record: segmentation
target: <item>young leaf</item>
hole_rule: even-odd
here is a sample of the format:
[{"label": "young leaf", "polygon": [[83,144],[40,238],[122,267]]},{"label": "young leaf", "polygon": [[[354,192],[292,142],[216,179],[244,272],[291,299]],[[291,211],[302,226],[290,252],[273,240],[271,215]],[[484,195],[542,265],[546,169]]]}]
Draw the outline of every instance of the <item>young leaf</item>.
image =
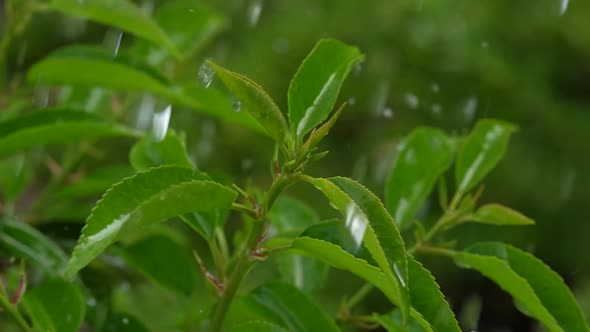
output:
[{"label": "young leaf", "polygon": [[[350,225],[355,239],[362,240],[372,256],[396,290],[396,296],[399,302],[397,303],[406,319],[409,312],[408,274],[406,253],[403,240],[393,220],[377,197],[359,183],[347,178],[336,177],[328,179],[310,179],[309,181],[320,190],[341,213],[346,216],[346,223]],[[368,228],[366,234],[364,228]]]},{"label": "young leaf", "polygon": [[431,273],[412,257],[408,256],[408,263],[410,284],[410,297],[412,300],[412,307],[416,309],[436,332],[462,332],[453,313],[441,292],[439,287]]},{"label": "young leaf", "polygon": [[141,9],[131,2],[127,0],[86,0],[82,1],[74,0],[52,0],[47,4],[49,8],[70,15],[87,18],[104,24],[116,27],[156,43],[164,47],[174,55],[178,57],[179,53],[167,36],[151,18],[143,13]]},{"label": "young leaf", "polygon": [[19,151],[42,145],[75,142],[86,139],[95,139],[100,137],[115,136],[138,136],[142,134],[131,129],[115,124],[104,121],[99,118],[86,113],[66,110],[54,109],[56,110],[42,110],[30,113],[4,121],[0,122],[0,157]]},{"label": "young leaf", "polygon": [[194,167],[186,152],[185,139],[170,130],[162,141],[157,142],[152,138],[147,136],[140,140],[132,147],[129,158],[132,166],[138,171],[144,170],[152,167],[164,165],[175,165],[190,168]]},{"label": "young leaf", "polygon": [[311,298],[294,287],[289,285],[277,282],[271,282],[259,287],[251,292],[248,296],[256,303],[264,307],[279,318],[289,331],[296,332],[316,331],[335,332],[340,331],[336,324],[328,316]]},{"label": "young leaf", "polygon": [[241,102],[244,109],[255,117],[258,121],[266,130],[269,135],[278,143],[282,143],[284,137],[288,130],[285,120],[279,108],[268,94],[257,84],[248,78],[240,74],[228,70],[208,60],[207,64],[213,68],[219,77],[227,87]]},{"label": "young leaf", "polygon": [[49,275],[56,276],[60,274],[67,264],[67,257],[61,248],[43,234],[31,226],[23,222],[5,220],[0,223],[0,247],[9,253],[25,259],[31,264],[41,269]]},{"label": "young leaf", "polygon": [[573,296],[559,275],[553,271],[541,261],[532,255],[505,244],[489,242],[477,244],[462,252],[456,254],[455,261],[461,266],[475,269],[492,280],[509,293],[527,310],[528,314],[540,321],[551,331],[577,332],[590,331],[586,323],[583,315]]},{"label": "young leaf", "polygon": [[178,244],[166,236],[154,235],[143,239],[127,247],[118,249],[117,252],[131,265],[137,268],[150,279],[164,287],[182,294],[189,296],[194,291],[197,276],[195,271],[199,268],[194,264],[194,260],[184,247]]},{"label": "young leaf", "polygon": [[457,192],[464,193],[475,187],[496,165],[500,161],[504,154],[511,134],[516,130],[515,126],[509,123],[497,120],[486,119],[479,121],[460,150],[457,161],[456,170]]},{"label": "young leaf", "polygon": [[473,215],[473,220],[477,222],[482,223],[498,225],[533,225],[535,221],[514,210],[509,208],[498,204],[488,204],[479,208]]},{"label": "young leaf", "polygon": [[452,145],[447,137],[442,131],[430,128],[420,128],[413,131],[405,141],[400,150],[385,187],[385,202],[388,209],[392,214],[396,223],[402,228],[407,228],[426,199],[433,189],[437,180],[449,167],[452,161],[453,153]]},{"label": "young leaf", "polygon": [[40,331],[53,332],[75,332],[79,331],[81,325],[85,314],[85,304],[80,290],[77,285],[59,279],[56,279],[45,282],[37,287],[27,291],[23,299],[23,307],[30,317],[35,328]]},{"label": "young leaf", "polygon": [[232,328],[232,331],[237,332],[287,332],[288,330],[279,325],[270,322],[259,320],[251,321],[237,325]]},{"label": "young leaf", "polygon": [[330,113],[337,99],[342,84],[353,66],[363,60],[363,56],[357,48],[346,45],[336,40],[324,39],[319,42],[303,62],[294,76],[290,84],[288,94],[289,117],[292,129],[298,138],[302,138],[309,131],[325,120]]},{"label": "young leaf", "polygon": [[174,166],[163,166],[141,172],[114,185],[97,204],[92,213],[87,220],[81,236],[66,270],[66,276],[71,277],[82,268],[118,239],[120,233],[124,231],[132,231],[132,228],[157,222],[173,217],[195,211],[206,211],[218,208],[229,208],[238,194],[227,188],[209,180],[207,176],[186,168]]}]

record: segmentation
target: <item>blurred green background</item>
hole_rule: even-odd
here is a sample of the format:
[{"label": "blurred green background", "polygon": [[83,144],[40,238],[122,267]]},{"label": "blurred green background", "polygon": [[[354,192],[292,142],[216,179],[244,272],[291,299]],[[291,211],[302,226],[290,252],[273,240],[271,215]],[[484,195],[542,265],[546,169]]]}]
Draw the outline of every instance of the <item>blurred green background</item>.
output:
[{"label": "blurred green background", "polygon": [[[368,1],[342,0],[215,0],[207,3],[225,18],[225,27],[220,35],[208,42],[196,60],[183,67],[180,77],[199,82],[202,61],[210,59],[254,79],[271,94],[281,108],[286,109],[286,93],[290,79],[307,53],[320,38],[331,37],[359,47],[366,56],[366,61],[352,72],[341,93],[341,101],[348,100],[349,106],[325,143],[331,152],[326,159],[309,170],[312,175],[337,175],[350,176],[361,181],[382,196],[384,182],[396,155],[396,145],[416,126],[435,126],[457,135],[466,134],[477,119],[489,117],[505,119],[519,125],[505,158],[485,181],[484,202],[499,202],[519,210],[537,221],[536,227],[502,229],[482,225],[464,226],[448,236],[458,236],[462,245],[481,240],[503,239],[533,252],[560,273],[579,295],[586,314],[590,316],[590,113],[590,1],[541,0],[533,2],[495,1],[372,0]],[[189,150],[200,168],[207,170],[220,169],[236,177],[245,177],[260,185],[268,182],[268,159],[273,147],[268,140],[244,129],[180,109],[174,109],[171,126],[185,131]],[[475,305],[478,295],[483,304],[479,331],[530,331],[531,323],[514,309],[508,296],[475,273],[457,269],[448,261],[426,259],[457,312]],[[29,66],[60,46],[77,43],[108,44],[114,31],[101,25],[56,14],[37,14],[10,50],[12,76],[22,75]],[[302,188],[291,192],[319,209],[328,210],[326,202]],[[112,144],[107,150],[110,158],[125,160],[129,145]],[[438,213],[435,196],[422,210],[425,221]],[[139,2],[146,11],[151,12],[167,1]],[[122,49],[137,47],[132,36],[123,34]],[[76,101],[86,104],[94,91],[80,93]],[[35,98],[45,87],[32,86],[30,94]],[[383,300],[376,294],[372,298],[377,309]],[[212,85],[222,87],[213,76]],[[141,119],[136,118],[136,125],[142,127]]]}]

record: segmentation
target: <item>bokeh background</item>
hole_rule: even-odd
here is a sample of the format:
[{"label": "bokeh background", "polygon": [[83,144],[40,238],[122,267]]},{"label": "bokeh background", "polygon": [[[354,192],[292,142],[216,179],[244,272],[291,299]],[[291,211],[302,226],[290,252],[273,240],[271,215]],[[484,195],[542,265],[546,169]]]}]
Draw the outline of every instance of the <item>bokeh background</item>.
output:
[{"label": "bokeh background", "polygon": [[[500,118],[517,124],[520,130],[514,135],[505,158],[486,180],[482,201],[503,203],[518,210],[537,221],[536,227],[498,229],[492,226],[464,226],[448,236],[459,238],[461,246],[480,240],[505,240],[534,253],[559,272],[575,291],[588,317],[590,310],[590,2],[580,0],[498,1],[370,0],[211,0],[208,5],[218,11],[225,23],[222,33],[209,41],[195,60],[185,66],[180,74],[185,79],[201,80],[199,70],[204,59],[210,59],[252,78],[267,90],[281,108],[286,109],[286,93],[290,79],[307,53],[320,38],[331,37],[356,45],[366,54],[366,61],[354,70],[345,84],[340,98],[350,104],[325,143],[331,154],[308,171],[314,175],[343,175],[360,180],[380,195],[401,139],[417,126],[435,126],[453,135],[463,135],[481,118]],[[260,186],[268,182],[267,161],[273,147],[266,139],[246,130],[180,109],[174,110],[171,126],[185,132],[188,138],[188,147],[200,168],[207,170],[220,169],[236,177],[248,178]],[[425,259],[457,312],[466,317],[475,317],[469,311],[482,311],[477,331],[533,331],[536,326],[515,309],[509,297],[476,273],[457,269],[448,260]],[[101,25],[52,13],[36,15],[11,50],[11,74],[18,76],[29,66],[60,46],[77,43],[108,44],[114,31]],[[321,210],[328,210],[327,203],[308,191],[296,188],[291,193]],[[421,217],[428,221],[438,213],[435,196],[424,207]],[[106,150],[115,158],[125,160],[128,146],[114,144]],[[377,310],[386,303],[378,294],[372,294],[366,307]],[[328,298],[332,288],[350,287],[352,293],[358,285],[354,280],[328,287],[322,295]],[[90,89],[68,101],[86,104],[93,93]],[[148,13],[166,1],[138,1]],[[133,36],[123,35],[121,49],[136,47]],[[31,86],[31,93],[34,97],[43,87]],[[59,100],[59,95],[54,91],[50,99]],[[212,85],[222,87],[214,77]],[[133,118],[141,128],[141,118]]]}]

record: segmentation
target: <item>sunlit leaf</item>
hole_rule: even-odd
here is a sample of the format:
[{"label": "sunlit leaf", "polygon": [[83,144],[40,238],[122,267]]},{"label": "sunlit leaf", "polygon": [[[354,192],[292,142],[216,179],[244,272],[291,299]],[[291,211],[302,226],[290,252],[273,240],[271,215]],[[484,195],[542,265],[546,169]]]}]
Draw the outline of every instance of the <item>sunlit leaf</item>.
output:
[{"label": "sunlit leaf", "polygon": [[491,279],[514,297],[527,312],[531,316],[543,323],[551,331],[560,331],[569,332],[590,330],[587,325],[579,307],[570,291],[558,274],[553,271],[541,261],[532,255],[505,244],[499,243],[479,243],[455,255],[455,260],[461,266],[478,270],[482,274]]},{"label": "sunlit leaf", "polygon": [[207,176],[186,168],[174,166],[163,166],[141,172],[114,185],[97,204],[87,221],[66,271],[68,277],[72,276],[118,239],[120,233],[125,231],[130,232],[135,227],[146,225],[191,212],[196,211],[206,211],[218,208],[228,208],[236,197],[236,193],[225,187],[209,180]]},{"label": "sunlit leaf", "polygon": [[120,125],[104,121],[97,117],[86,113],[67,110],[42,110],[26,114],[0,122],[0,157],[19,151],[26,150],[35,146],[63,143],[76,142],[110,136],[140,136],[138,132]]},{"label": "sunlit leaf", "polygon": [[296,133],[296,136],[300,138],[327,118],[336,102],[342,84],[353,66],[363,60],[363,56],[357,48],[346,45],[336,40],[324,39],[319,42],[303,62],[294,76],[289,87],[288,95],[289,115],[292,130]]},{"label": "sunlit leaf", "polygon": [[77,285],[58,279],[47,281],[37,287],[27,290],[23,299],[23,305],[25,310],[28,314],[37,330],[47,332],[78,332],[82,323],[85,312],[85,304],[80,290]]},{"label": "sunlit leaf", "polygon": [[457,192],[464,193],[476,186],[496,165],[502,158],[505,152],[511,134],[516,130],[515,126],[509,123],[497,120],[486,119],[479,121],[463,145],[459,152],[456,167]]},{"label": "sunlit leaf", "polygon": [[192,168],[193,164],[188,156],[186,151],[185,138],[178,135],[170,129],[162,141],[156,141],[151,137],[147,136],[143,138],[134,145],[131,150],[129,159],[132,166],[138,171],[147,169],[151,167],[166,165],[174,165]]},{"label": "sunlit leaf", "polygon": [[473,220],[477,222],[482,223],[498,225],[533,225],[535,221],[514,210],[509,208],[498,204],[488,204],[479,208],[473,215]]},{"label": "sunlit leaf", "polygon": [[287,284],[276,282],[271,282],[259,287],[251,292],[249,296],[255,302],[264,307],[279,318],[289,331],[295,332],[316,331],[334,332],[340,331],[334,321],[330,319],[326,313],[316,304],[314,300],[294,287]]},{"label": "sunlit leaf", "polygon": [[33,227],[23,222],[7,220],[0,221],[0,247],[10,254],[23,258],[32,265],[41,269],[47,274],[57,276],[62,272],[67,264],[67,257],[63,250],[50,239]]},{"label": "sunlit leaf", "polygon": [[358,243],[363,242],[372,256],[396,290],[396,297],[399,301],[397,304],[401,309],[405,318],[409,312],[409,298],[407,261],[404,243],[399,231],[390,215],[377,197],[362,185],[348,178],[336,177],[328,179],[310,179],[309,181],[325,195],[330,201],[346,218],[345,224],[350,228],[353,236]]},{"label": "sunlit leaf", "polygon": [[143,239],[124,248],[118,249],[117,252],[123,256],[128,263],[142,272],[150,279],[166,288],[188,296],[193,292],[196,284],[196,272],[198,268],[195,264],[194,260],[184,247],[175,242],[168,237],[155,235]]},{"label": "sunlit leaf", "polygon": [[385,202],[388,209],[392,214],[396,223],[402,228],[408,227],[425,200],[432,191],[437,180],[449,167],[452,161],[453,153],[452,146],[447,136],[441,131],[429,128],[421,128],[413,131],[403,143],[385,187]]},{"label": "sunlit leaf", "polygon": [[59,11],[69,15],[87,18],[104,24],[116,27],[156,43],[164,47],[174,55],[179,55],[178,51],[166,35],[154,20],[142,12],[142,10],[133,3],[127,0],[52,0],[47,4],[50,9]]},{"label": "sunlit leaf", "polygon": [[240,74],[228,70],[210,61],[206,62],[213,68],[219,77],[227,87],[240,101],[243,109],[253,115],[265,129],[269,136],[280,144],[288,130],[286,122],[279,108],[268,94],[257,84],[248,78]]}]

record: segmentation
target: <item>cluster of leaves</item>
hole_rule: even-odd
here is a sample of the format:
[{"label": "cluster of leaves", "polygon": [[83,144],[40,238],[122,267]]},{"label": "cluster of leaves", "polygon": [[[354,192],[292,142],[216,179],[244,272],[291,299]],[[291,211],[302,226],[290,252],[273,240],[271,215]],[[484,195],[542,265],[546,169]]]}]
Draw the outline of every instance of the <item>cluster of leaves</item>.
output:
[{"label": "cluster of leaves", "polygon": [[[102,274],[132,267],[153,282],[185,299],[181,323],[189,329],[219,331],[337,331],[344,329],[381,326],[389,331],[461,331],[433,276],[415,256],[427,254],[447,256],[460,267],[478,270],[512,295],[519,309],[553,331],[589,331],[583,316],[562,278],[534,256],[507,244],[487,242],[460,249],[453,242],[443,241],[440,234],[468,222],[510,226],[529,225],[534,221],[500,204],[478,205],[482,181],[502,157],[515,127],[508,123],[491,119],[479,121],[467,137],[450,137],[436,128],[415,129],[401,145],[384,190],[384,202],[360,183],[345,177],[319,178],[305,174],[306,166],[327,156],[319,146],[345,108],[345,104],[332,113],[342,85],[352,68],[364,59],[358,49],[328,38],[317,43],[295,74],[288,89],[288,121],[273,100],[257,83],[208,60],[207,65],[241,104],[241,112],[233,112],[231,98],[212,87],[186,82],[177,77],[203,46],[223,27],[223,19],[205,6],[199,8],[197,17],[185,14],[196,10],[184,1],[171,1],[158,10],[154,20],[130,2],[102,0],[54,0],[46,2],[6,1],[13,19],[30,16],[37,11],[56,11],[101,22],[139,37],[131,52],[109,51],[93,46],[69,46],[56,51],[31,67],[26,78],[32,82],[81,88],[99,86],[118,91],[147,91],[174,105],[182,106],[242,125],[268,136],[276,145],[270,161],[271,184],[266,191],[249,185],[246,189],[213,172],[197,170],[187,152],[183,135],[168,129],[171,107],[154,115],[154,130],[148,133],[131,128],[113,113],[91,114],[64,102],[58,108],[29,111],[12,100],[0,123],[0,163],[4,214],[0,228],[0,248],[24,263],[6,270],[8,290],[0,290],[0,305],[24,331],[78,331],[82,325],[97,331],[148,331],[140,319],[117,310],[115,288],[96,281]],[[71,244],[57,242],[38,230],[52,219],[49,205],[72,201],[106,191],[88,217],[69,259],[63,248]],[[78,143],[108,137],[129,137],[137,140],[130,152],[131,176],[112,165],[69,186],[65,181],[77,164],[91,153],[93,145]],[[47,156],[55,144],[68,144],[56,169],[47,187],[24,217],[12,212],[34,175],[31,159]],[[350,295],[334,318],[313,296],[323,286],[329,267],[350,272],[367,283],[357,294]],[[306,204],[282,193],[296,183],[307,183],[318,190],[342,216],[323,221]],[[358,315],[353,307],[373,288],[378,289],[392,304],[390,311]],[[443,215],[432,225],[416,219],[421,207],[437,186]],[[267,277],[248,289],[242,286],[256,265],[275,264],[281,279]],[[233,246],[228,245],[225,221],[242,218],[244,227],[234,235]],[[22,24],[9,24],[3,35],[3,46],[19,33]],[[447,186],[447,173],[454,164],[454,185]],[[199,237],[207,248],[194,247],[193,237]],[[95,302],[106,291],[103,304]],[[174,219],[183,223],[161,223]]]}]

